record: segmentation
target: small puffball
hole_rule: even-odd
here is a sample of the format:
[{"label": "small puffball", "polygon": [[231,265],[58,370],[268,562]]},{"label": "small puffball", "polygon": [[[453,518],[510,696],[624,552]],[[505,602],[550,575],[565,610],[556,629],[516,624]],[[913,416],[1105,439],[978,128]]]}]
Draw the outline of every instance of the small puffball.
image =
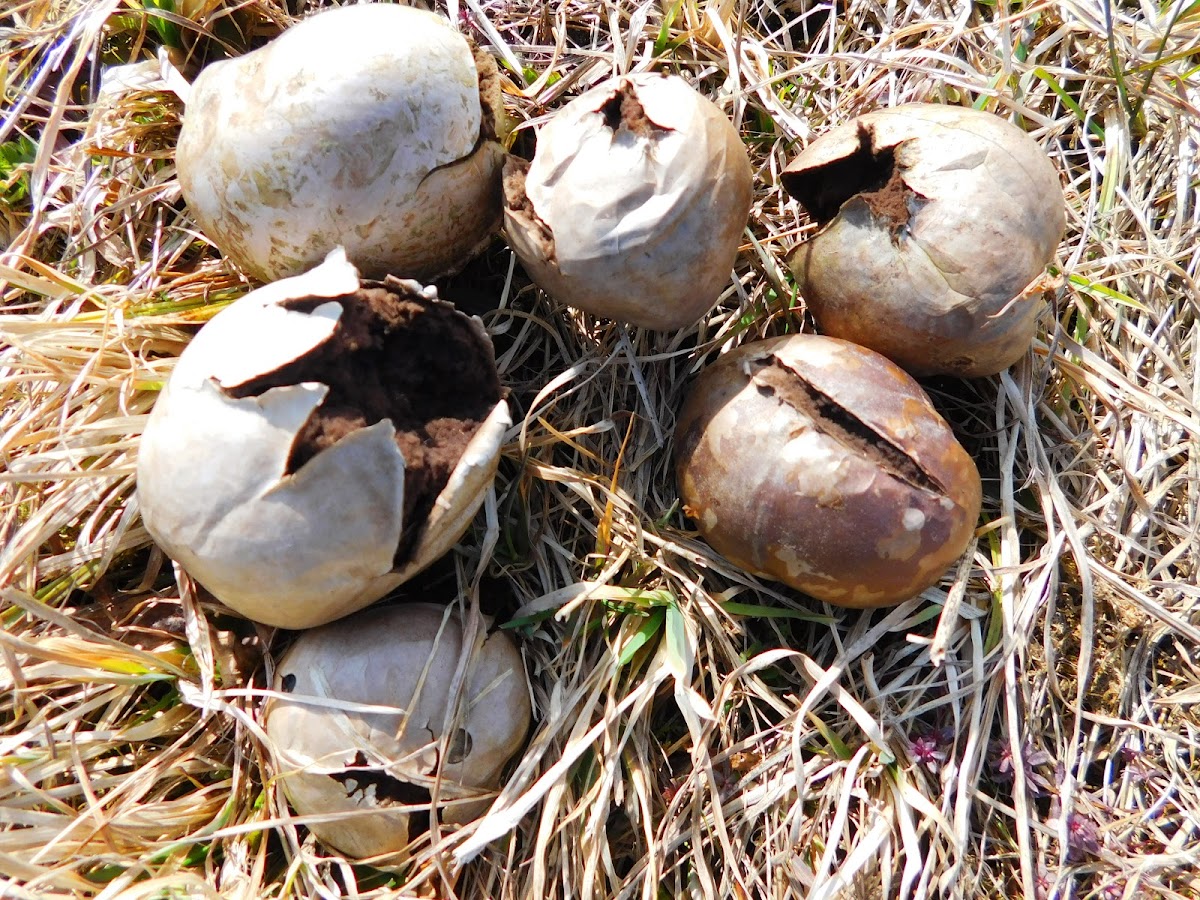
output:
[{"label": "small puffball", "polygon": [[541,129],[532,164],[511,157],[505,168],[505,234],[532,279],[556,301],[601,316],[654,329],[671,329],[690,325],[711,309],[729,280],[751,207],[752,171],[743,144],[726,115],[678,76],[640,73],[608,81],[570,102]]},{"label": "small puffball", "polygon": [[798,246],[788,258],[801,292],[822,333],[864,345],[890,358],[915,375],[948,374],[972,377],[995,374],[1029,351],[1042,310],[1045,272],[1065,231],[1065,206],[1057,172],[1047,155],[1029,135],[998,116],[966,108],[928,104],[910,104],[866,114],[815,139],[782,173],[782,184],[822,226],[814,237]]},{"label": "small puffball", "polygon": [[[302,635],[277,665],[274,688],[285,696],[273,697],[266,710],[265,724],[280,782],[295,812],[305,816],[353,812],[361,814],[308,825],[324,843],[356,859],[389,855],[402,860],[406,846],[426,829],[435,789],[442,825],[467,823],[484,812],[501,781],[504,767],[523,745],[532,720],[526,673],[519,650],[505,631],[489,631],[485,621],[475,650],[463,646],[465,628],[456,614],[434,604],[416,603],[366,611]],[[451,692],[462,653],[472,654],[460,695]],[[371,713],[338,704],[373,706]]]},{"label": "small puffball", "polygon": [[884,357],[848,342],[806,333],[747,344],[725,355],[698,376],[679,416],[673,448],[683,509],[713,548],[746,571],[782,582],[835,605],[864,608],[902,602],[934,584],[969,545],[981,506],[981,482],[975,465],[914,379]]}]

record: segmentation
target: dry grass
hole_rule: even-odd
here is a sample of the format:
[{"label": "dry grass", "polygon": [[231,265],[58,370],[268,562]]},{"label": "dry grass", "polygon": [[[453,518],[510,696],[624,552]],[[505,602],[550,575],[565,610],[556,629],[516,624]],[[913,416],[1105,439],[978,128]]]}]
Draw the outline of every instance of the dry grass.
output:
[{"label": "dry grass", "polygon": [[[257,722],[265,666],[281,642],[184,591],[140,525],[132,473],[144,417],[194,326],[249,288],[196,230],[181,202],[172,162],[181,104],[150,66],[115,86],[107,67],[151,59],[162,45],[189,78],[202,60],[260,43],[291,19],[280,0],[190,0],[155,18],[133,0],[24,0],[0,13],[0,76],[4,83],[0,217],[0,394],[3,749],[0,754],[0,895],[17,897],[316,896],[606,897],[1200,897],[1200,588],[1200,332],[1196,280],[1200,259],[1200,7],[1194,2],[873,3],[782,0],[517,4],[501,0],[450,2],[450,13],[509,65],[506,103],[517,122],[533,122],[609,73],[663,66],[685,75],[738,122],[757,169],[757,200],[735,276],[720,307],[697,329],[669,335],[630,331],[552,307],[497,245],[444,293],[468,306],[480,294],[518,414],[489,510],[452,559],[411,590],[459,596],[516,622],[539,718],[527,752],[485,821],[422,846],[405,872],[387,874],[330,856],[293,822],[267,771]],[[1034,353],[1007,374],[969,384],[942,380],[929,387],[981,464],[987,497],[975,552],[938,587],[896,609],[863,614],[828,608],[734,570],[697,540],[679,513],[668,453],[673,416],[691,375],[723,346],[807,326],[781,260],[810,223],[777,186],[777,172],[811,136],[859,112],[909,99],[976,105],[1021,123],[1060,167],[1069,211],[1059,285]]]}]

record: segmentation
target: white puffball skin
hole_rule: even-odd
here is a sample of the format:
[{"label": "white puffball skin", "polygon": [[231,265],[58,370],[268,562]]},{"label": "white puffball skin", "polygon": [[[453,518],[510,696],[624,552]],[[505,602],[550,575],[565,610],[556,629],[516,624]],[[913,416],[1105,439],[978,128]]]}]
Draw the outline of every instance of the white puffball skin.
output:
[{"label": "white puffball skin", "polygon": [[204,233],[242,269],[265,282],[300,273],[320,262],[335,246],[344,246],[351,261],[369,278],[388,274],[430,280],[457,268],[489,241],[500,224],[502,149],[495,139],[494,120],[500,109],[494,62],[436,15],[414,8],[381,3],[339,7],[305,19],[257,51],[205,67],[191,88],[177,150],[178,173],[185,200]]},{"label": "white puffball skin", "polygon": [[[270,284],[236,301],[201,329],[181,355],[152,412],[141,441],[138,462],[138,497],[145,528],[166,553],[227,606],[255,621],[295,630],[325,623],[369,605],[449,550],[468,526],[495,474],[502,437],[511,420],[502,399],[471,439],[401,569],[394,560],[403,527],[405,460],[394,440],[395,428],[387,418],[353,432],[320,452],[292,474],[286,474],[289,455],[302,427],[329,391],[325,384],[309,382],[273,387],[258,395],[237,399],[225,392],[310,353],[334,333],[343,306],[334,299],[359,289],[358,274],[339,251],[310,273]],[[310,312],[291,311],[280,304],[289,299],[330,297]]]},{"label": "white puffball skin", "polygon": [[[283,694],[269,701],[265,724],[282,786],[295,812],[305,816],[358,811],[358,815],[308,825],[323,842],[354,858],[402,855],[405,847],[417,834],[412,822],[413,812],[428,805],[438,776],[439,817],[443,824],[466,823],[484,812],[508,762],[525,742],[532,715],[522,655],[507,633],[496,629],[485,635],[471,657],[461,696],[450,693],[467,632],[458,614],[434,604],[418,603],[369,610],[302,635],[276,667],[275,689]],[[336,707],[338,702],[375,706],[373,713]]]},{"label": "white puffball skin", "polygon": [[522,182],[513,160],[505,168],[505,234],[524,267],[537,284],[557,301],[602,316],[654,329],[672,329],[692,324],[713,307],[730,278],[752,201],[752,170],[743,145],[728,116],[678,76],[644,73],[615,78],[584,93],[555,114],[538,133],[537,151]]}]

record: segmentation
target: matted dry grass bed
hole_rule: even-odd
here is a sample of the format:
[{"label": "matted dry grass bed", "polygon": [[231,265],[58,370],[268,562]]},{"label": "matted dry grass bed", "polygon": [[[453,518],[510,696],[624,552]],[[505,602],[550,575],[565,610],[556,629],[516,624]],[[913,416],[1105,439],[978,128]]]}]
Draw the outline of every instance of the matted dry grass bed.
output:
[{"label": "matted dry grass bed", "polygon": [[[530,286],[500,241],[442,294],[485,318],[517,413],[492,499],[454,555],[400,597],[454,598],[512,624],[528,663],[537,719],[527,750],[487,819],[462,831],[433,834],[399,874],[331,858],[292,816],[263,766],[262,686],[287,637],[240,621],[177,582],[140,525],[133,472],[145,416],[194,328],[250,287],[197,232],[181,201],[172,162],[181,106],[152,61],[160,46],[189,78],[204,61],[260,44],[309,8],[276,0],[158,0],[155,15],[133,0],[16,0],[0,16],[3,122],[0,126],[0,392],[3,743],[0,753],[0,895],[16,897],[316,896],[607,897],[1197,897],[1200,836],[1200,395],[1197,269],[1200,264],[1200,7],[1195,2],[871,3],[772,2],[451,3],[447,13],[501,60],[518,151],[529,152],[531,123],[611,73],[662,67],[686,76],[737,122],[756,167],[756,200],[735,275],[720,306],[697,328],[673,334],[629,330],[556,308]],[[858,113],[911,99],[978,106],[1020,123],[1048,150],[1062,174],[1069,219],[1051,311],[1030,357],[998,378],[927,384],[984,473],[985,504],[974,552],[936,588],[896,609],[862,613],[826,607],[738,572],[699,542],[680,513],[668,453],[674,416],[691,376],[720,350],[762,336],[810,328],[782,261],[812,225],[778,187],[778,172],[812,136]]]}]

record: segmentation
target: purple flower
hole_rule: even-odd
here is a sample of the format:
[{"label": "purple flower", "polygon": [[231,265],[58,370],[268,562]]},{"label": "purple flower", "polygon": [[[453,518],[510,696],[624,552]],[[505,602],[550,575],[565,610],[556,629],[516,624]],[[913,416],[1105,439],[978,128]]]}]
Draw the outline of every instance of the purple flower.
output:
[{"label": "purple flower", "polygon": [[910,751],[913,760],[916,765],[926,768],[930,773],[936,773],[946,760],[947,756],[936,734],[923,734],[909,741]]},{"label": "purple flower", "polygon": [[1067,858],[1069,862],[1079,862],[1088,857],[1094,857],[1099,854],[1101,847],[1101,837],[1096,823],[1087,816],[1072,812],[1067,815]]},{"label": "purple flower", "polygon": [[[1023,769],[1025,778],[1034,796],[1042,796],[1052,791],[1053,784],[1036,770],[1036,766],[1043,766],[1053,761],[1053,756],[1044,750],[1034,749],[1027,743],[1022,749]],[[993,780],[999,783],[1013,782],[1015,777],[1014,760],[1010,743],[1005,740],[992,742],[989,747],[993,770]]]}]

